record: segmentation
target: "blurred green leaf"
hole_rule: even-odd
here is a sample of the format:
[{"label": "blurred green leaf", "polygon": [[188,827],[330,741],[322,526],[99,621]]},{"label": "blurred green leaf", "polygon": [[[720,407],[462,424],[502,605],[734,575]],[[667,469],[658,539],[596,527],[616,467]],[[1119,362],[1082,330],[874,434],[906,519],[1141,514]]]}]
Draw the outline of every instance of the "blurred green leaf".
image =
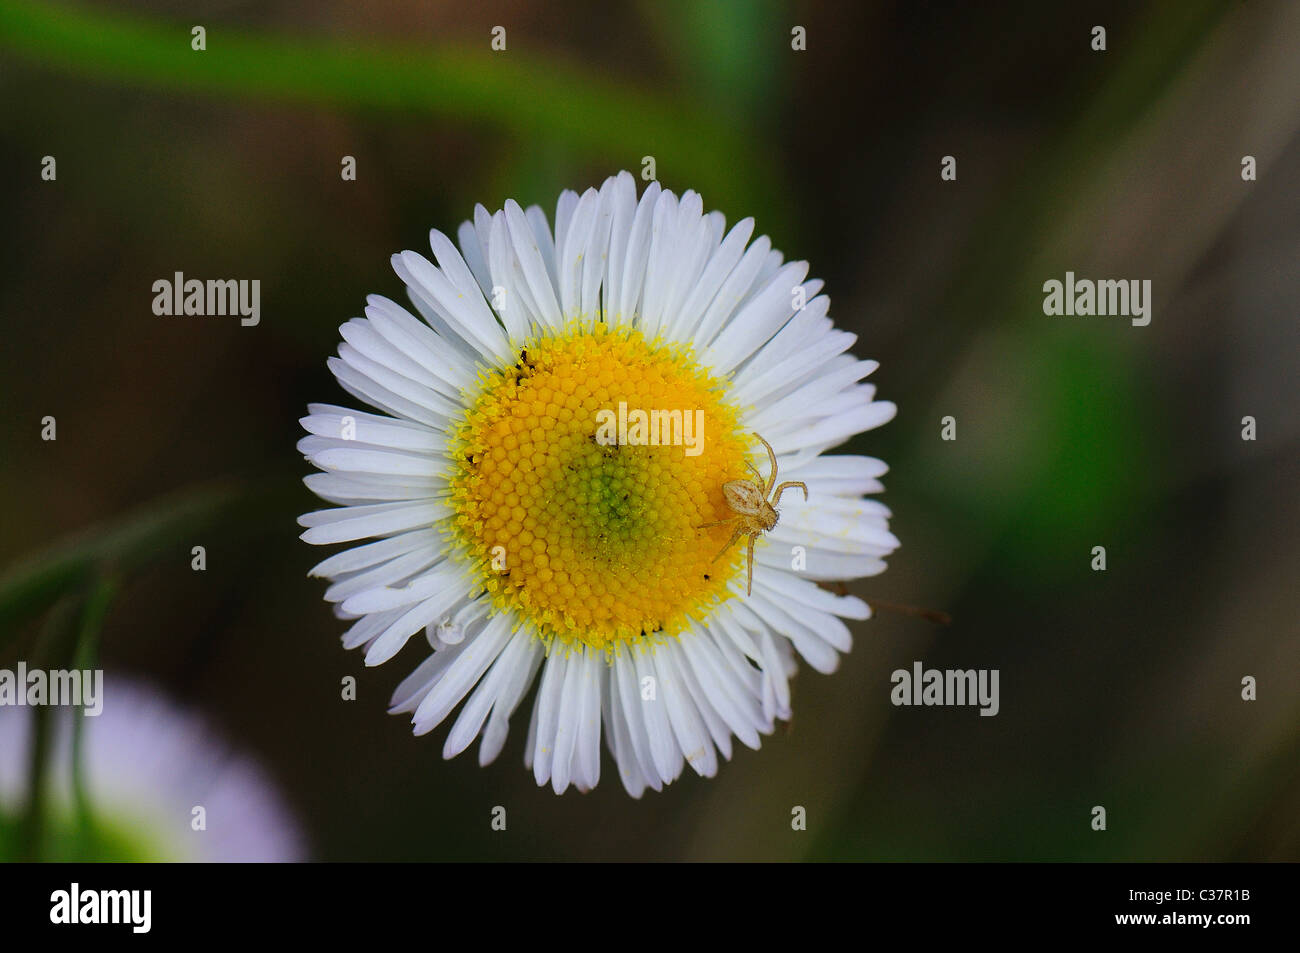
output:
[{"label": "blurred green leaf", "polygon": [[[0,576],[0,646],[4,646],[20,622],[29,619],[60,596],[89,583],[99,567],[111,566],[124,573],[150,561],[205,527],[216,524],[238,497],[231,486],[220,485],[191,490],[153,503],[120,519],[81,532],[35,555]],[[176,558],[187,555],[187,548]]]},{"label": "blurred green leaf", "polygon": [[660,37],[662,50],[690,87],[690,98],[709,102],[715,109],[754,128],[777,116],[769,107],[778,92],[783,71],[777,54],[790,52],[789,26],[780,23],[780,8],[771,0],[713,0],[707,4],[688,0],[644,0],[638,7]]},{"label": "blurred green leaf", "polygon": [[773,185],[763,154],[707,112],[516,47],[493,53],[486,36],[475,46],[447,43],[428,49],[346,45],[338,41],[259,35],[209,22],[205,51],[191,50],[190,26],[60,5],[0,0],[0,43],[42,63],[81,73],[185,91],[295,102],[404,111],[496,124],[522,137],[566,142],[613,161],[619,167],[637,169],[643,155],[655,155],[659,174],[677,185],[705,192],[717,207],[748,214]]}]

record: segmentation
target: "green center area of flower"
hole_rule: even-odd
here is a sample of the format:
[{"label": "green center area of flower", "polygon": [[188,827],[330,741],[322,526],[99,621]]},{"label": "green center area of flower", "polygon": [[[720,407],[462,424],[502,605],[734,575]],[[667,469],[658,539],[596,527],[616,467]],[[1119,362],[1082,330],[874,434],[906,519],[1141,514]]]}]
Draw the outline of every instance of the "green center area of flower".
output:
[{"label": "green center area of flower", "polygon": [[467,559],[496,606],[533,623],[541,635],[601,648],[663,634],[674,635],[726,595],[726,582],[739,566],[736,553],[716,558],[735,526],[699,528],[704,524],[733,517],[721,491],[725,481],[744,478],[747,440],[738,430],[738,412],[724,400],[724,386],[701,369],[686,351],[649,343],[637,331],[596,326],[535,338],[520,349],[517,364],[482,374],[479,394],[455,432],[450,448],[456,467],[450,482],[455,550]]}]

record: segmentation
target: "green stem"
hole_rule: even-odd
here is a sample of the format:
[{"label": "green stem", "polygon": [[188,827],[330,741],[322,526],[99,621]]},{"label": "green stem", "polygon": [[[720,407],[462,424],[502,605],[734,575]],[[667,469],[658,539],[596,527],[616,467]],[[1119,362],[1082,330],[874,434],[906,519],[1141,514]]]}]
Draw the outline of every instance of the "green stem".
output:
[{"label": "green stem", "polygon": [[[32,705],[31,744],[29,754],[28,787],[26,806],[18,841],[18,857],[30,863],[42,859],[51,743],[51,718],[49,704]],[[63,658],[66,647],[64,643],[72,629],[72,622],[77,603],[77,597],[65,597],[56,604],[50,612],[37,642],[33,649],[31,662],[34,667],[43,667],[48,660]],[[19,691],[26,691],[26,685],[20,685]]]},{"label": "green stem", "polygon": [[[102,627],[109,607],[117,591],[117,581],[111,577],[104,577],[97,582],[87,598],[81,617],[73,667],[84,674],[95,670]],[[90,805],[84,782],[83,735],[85,716],[84,709],[73,715],[72,756],[71,774],[74,802],[83,836],[89,837],[91,816]]]}]

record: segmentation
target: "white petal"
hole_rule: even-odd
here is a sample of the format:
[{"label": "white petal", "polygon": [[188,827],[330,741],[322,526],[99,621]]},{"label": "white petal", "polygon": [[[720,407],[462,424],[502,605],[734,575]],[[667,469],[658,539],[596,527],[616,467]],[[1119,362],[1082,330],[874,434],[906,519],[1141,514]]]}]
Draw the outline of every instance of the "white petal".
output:
[{"label": "white petal", "polygon": [[465,696],[487,669],[497,658],[510,636],[510,619],[506,614],[501,614],[489,620],[481,632],[465,642],[454,660],[417,708],[413,716],[414,732],[419,736],[435,728]]}]

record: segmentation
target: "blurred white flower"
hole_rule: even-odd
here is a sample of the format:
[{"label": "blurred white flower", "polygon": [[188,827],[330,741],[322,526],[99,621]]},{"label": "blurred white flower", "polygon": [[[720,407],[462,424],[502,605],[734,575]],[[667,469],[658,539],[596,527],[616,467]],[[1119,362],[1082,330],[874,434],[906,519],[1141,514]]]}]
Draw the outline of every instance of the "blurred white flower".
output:
[{"label": "blurred white flower", "polygon": [[[201,717],[182,710],[149,686],[106,674],[102,714],[83,718],[82,775],[98,844],[93,859],[139,859],[168,861],[249,862],[295,861],[305,859],[302,833],[275,786],[254,759],[233,750]],[[72,839],[78,836],[72,769],[73,717],[82,717],[78,709],[59,708],[52,711],[47,837],[57,841],[49,851],[57,859],[81,859]],[[0,706],[0,812],[12,825],[22,816],[29,783],[32,708]],[[202,808],[203,829],[195,830],[196,808]]]}]

